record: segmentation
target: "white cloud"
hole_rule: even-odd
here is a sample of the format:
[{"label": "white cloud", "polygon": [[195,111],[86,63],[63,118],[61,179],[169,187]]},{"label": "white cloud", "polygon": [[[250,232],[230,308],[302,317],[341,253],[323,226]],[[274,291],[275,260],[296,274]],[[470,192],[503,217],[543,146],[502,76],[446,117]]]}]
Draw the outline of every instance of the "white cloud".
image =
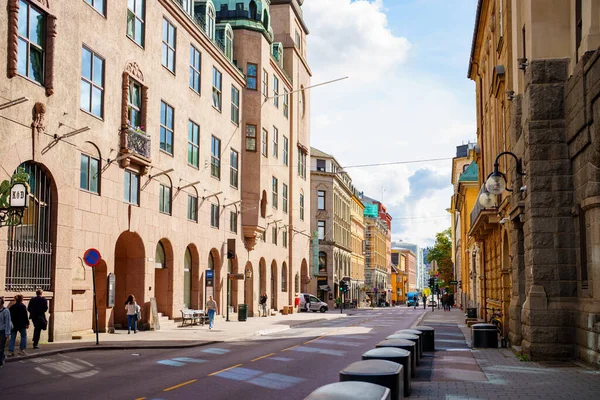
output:
[{"label": "white cloud", "polygon": [[[419,65],[421,60],[408,58],[411,48],[409,39],[395,35],[388,25],[388,20],[385,14],[385,3],[391,4],[391,0],[306,0],[303,7],[305,18],[311,32],[308,38],[307,51],[315,83],[347,75],[350,79],[313,89],[311,96],[311,144],[324,152],[333,154],[342,166],[454,157],[456,145],[475,136],[474,107],[470,104],[461,104],[459,97],[444,81],[444,76],[425,73]],[[381,199],[383,189],[383,202],[396,221],[392,221],[393,237],[420,244],[432,244],[436,233],[448,228],[450,219],[445,217],[452,190],[449,176],[451,165],[449,161],[348,169],[356,187],[370,197]],[[419,170],[429,170],[418,183],[409,179]],[[442,180],[447,180],[447,186],[443,187]],[[444,72],[444,66],[440,64],[440,72]]]}]

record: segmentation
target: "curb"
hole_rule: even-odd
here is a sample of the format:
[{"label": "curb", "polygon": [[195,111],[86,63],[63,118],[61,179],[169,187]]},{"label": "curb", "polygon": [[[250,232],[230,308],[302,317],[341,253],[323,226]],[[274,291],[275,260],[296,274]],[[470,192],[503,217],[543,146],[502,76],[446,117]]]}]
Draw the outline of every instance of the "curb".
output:
[{"label": "curb", "polygon": [[91,345],[62,349],[50,350],[32,354],[31,353],[24,356],[7,357],[5,362],[15,362],[37,358],[59,354],[63,354],[76,352],[97,351],[123,350],[158,349],[179,349],[199,347],[221,343],[223,341],[207,341],[205,342],[200,342],[184,344],[164,345],[137,345],[133,342],[132,345]]}]

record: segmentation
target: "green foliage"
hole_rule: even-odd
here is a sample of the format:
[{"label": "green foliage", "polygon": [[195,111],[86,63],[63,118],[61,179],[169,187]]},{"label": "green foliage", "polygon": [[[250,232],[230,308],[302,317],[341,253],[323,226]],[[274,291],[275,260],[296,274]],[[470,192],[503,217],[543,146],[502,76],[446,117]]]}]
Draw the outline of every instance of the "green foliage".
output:
[{"label": "green foliage", "polygon": [[449,286],[449,282],[453,279],[452,246],[451,237],[451,229],[449,228],[446,230],[436,234],[436,240],[434,246],[429,251],[427,259],[428,262],[436,261],[437,265],[437,269],[440,273],[440,287],[445,286]]},{"label": "green foliage", "polygon": [[526,354],[524,354],[520,353],[522,354],[517,354],[516,357],[522,362],[526,362],[530,361],[529,356]]}]

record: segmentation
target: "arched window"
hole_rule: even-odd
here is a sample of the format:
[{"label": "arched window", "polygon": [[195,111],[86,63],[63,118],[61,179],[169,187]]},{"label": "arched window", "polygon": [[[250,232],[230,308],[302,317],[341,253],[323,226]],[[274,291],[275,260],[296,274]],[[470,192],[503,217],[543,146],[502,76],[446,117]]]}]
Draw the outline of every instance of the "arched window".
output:
[{"label": "arched window", "polygon": [[233,60],[233,41],[234,37],[233,32],[230,26],[228,24],[225,31],[225,53],[226,57],[230,60]]},{"label": "arched window", "polygon": [[261,206],[261,217],[264,218],[266,217],[267,200],[267,196],[266,191],[263,191],[261,201],[260,208]]},{"label": "arched window", "polygon": [[263,25],[266,30],[270,29],[269,28],[269,15],[267,9],[263,10]]},{"label": "arched window", "polygon": [[300,278],[299,273],[296,273],[295,276],[295,291],[296,293],[300,292]]},{"label": "arched window", "polygon": [[255,1],[256,0],[252,0],[249,5],[250,14],[250,18],[253,20],[256,20],[257,18],[257,5]]},{"label": "arched window", "polygon": [[158,242],[157,245],[155,253],[155,268],[166,268],[166,259],[164,247],[162,243],[163,242]]},{"label": "arched window", "polygon": [[209,252],[208,261],[208,269],[210,270],[214,270],[214,259],[212,253],[213,252]]},{"label": "arched window", "polygon": [[206,32],[210,39],[213,40],[215,39],[215,11],[214,7],[210,2],[208,5],[207,3],[206,20]]},{"label": "arched window", "polygon": [[327,273],[327,255],[326,253],[321,251],[320,253],[319,251],[319,273]]},{"label": "arched window", "polygon": [[283,263],[281,273],[281,291],[283,292],[287,292],[287,267],[286,263]]}]

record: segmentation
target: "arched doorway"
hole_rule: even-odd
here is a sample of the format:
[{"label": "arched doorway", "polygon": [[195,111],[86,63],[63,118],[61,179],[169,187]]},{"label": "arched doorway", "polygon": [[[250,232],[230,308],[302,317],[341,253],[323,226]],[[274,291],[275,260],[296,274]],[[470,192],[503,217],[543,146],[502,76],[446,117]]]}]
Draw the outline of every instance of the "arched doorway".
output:
[{"label": "arched doorway", "polygon": [[221,281],[221,260],[218,249],[213,248],[209,253],[208,258],[208,265],[207,269],[214,271],[213,284],[213,289],[207,288],[204,304],[209,300],[209,296],[213,295],[213,299],[217,302],[217,314],[221,313],[225,310],[226,304],[223,302],[227,300],[221,297],[221,291],[223,283]]},{"label": "arched doorway", "polygon": [[261,258],[259,262],[259,295],[267,292],[267,277],[266,266],[266,262],[264,258]]},{"label": "arched doorway", "polygon": [[[245,265],[244,272],[246,275],[244,282],[244,302],[248,307],[248,316],[250,317],[254,316],[254,303],[253,299],[254,293],[254,273],[252,264],[248,261]],[[247,278],[248,276],[251,276],[250,280]]]},{"label": "arched doorway", "polygon": [[156,300],[158,312],[171,318],[173,313],[173,263],[174,257],[172,247],[170,241],[167,239],[161,239],[157,244],[155,251],[154,287],[154,293]]},{"label": "arched doorway", "polygon": [[271,308],[275,310],[278,310],[278,292],[277,279],[278,275],[277,270],[277,265],[275,260],[273,260],[271,266]]},{"label": "arched doorway", "polygon": [[[107,332],[107,284],[97,284],[96,289],[96,295],[97,297],[96,302],[98,310],[98,320],[99,332]],[[105,261],[101,260],[97,266],[93,268],[93,272],[95,275],[96,282],[107,282],[107,266]],[[93,313],[91,314],[93,327],[95,330],[95,317]]]},{"label": "arched doorway", "polygon": [[189,247],[185,251],[184,259],[183,280],[184,308],[191,308],[192,302],[192,256]]},{"label": "arched doorway", "polygon": [[[145,250],[143,242],[137,233],[127,231],[122,233],[117,240],[115,247],[115,304],[112,325],[116,328],[121,328],[127,326],[125,310],[123,306],[129,294],[133,294],[136,298],[137,302],[142,306],[145,300],[144,294],[145,282]],[[143,320],[147,320],[147,316],[142,313]]]},{"label": "arched doorway", "polygon": [[300,292],[305,293],[309,292],[308,291],[308,283],[310,279],[308,270],[308,266],[306,260],[307,259],[303,259],[301,265],[301,287]]},{"label": "arched doorway", "polygon": [[[238,298],[239,288],[239,279],[229,281],[231,285],[230,288],[230,304],[236,311],[239,301],[239,296]],[[228,272],[235,274],[240,273],[238,270],[238,259],[236,258],[234,259],[228,259]]]},{"label": "arched doorway", "polygon": [[189,253],[191,260],[191,296],[190,300],[191,304],[190,308],[197,309],[202,309],[202,303],[201,299],[202,291],[202,284],[199,263],[199,254],[197,248],[194,244],[190,244],[186,249],[186,253],[190,252]]}]

